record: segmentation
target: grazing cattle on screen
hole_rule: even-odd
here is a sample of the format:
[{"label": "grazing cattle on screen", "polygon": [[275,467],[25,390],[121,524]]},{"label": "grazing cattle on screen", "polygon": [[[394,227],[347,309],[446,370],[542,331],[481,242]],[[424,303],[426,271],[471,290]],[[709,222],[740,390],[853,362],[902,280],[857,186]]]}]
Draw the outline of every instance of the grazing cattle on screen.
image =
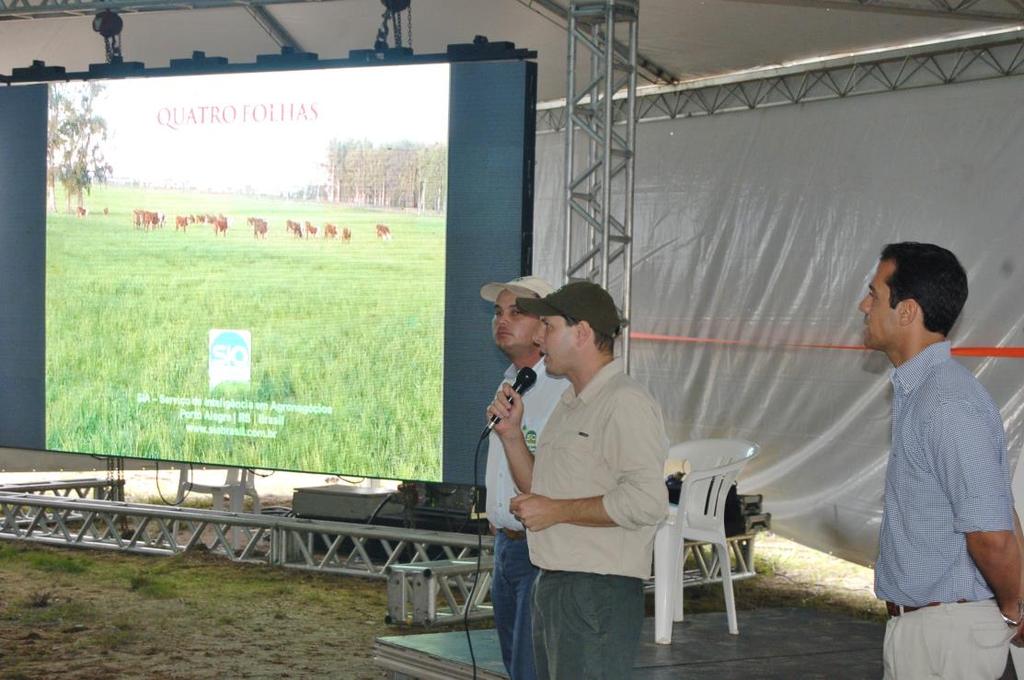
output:
[{"label": "grazing cattle on screen", "polygon": [[205,216],[206,220],[206,222],[210,224],[214,224],[217,218],[217,216],[209,214]]},{"label": "grazing cattle on screen", "polygon": [[109,215],[109,211],[107,207],[104,207],[102,211],[102,214],[105,216]]},{"label": "grazing cattle on screen", "polygon": [[189,215],[187,218],[189,224],[194,224],[198,221],[195,215]]},{"label": "grazing cattle on screen", "polygon": [[85,218],[88,214],[88,210],[84,207],[80,206],[76,208],[75,214],[79,218]]},{"label": "grazing cattle on screen", "polygon": [[222,215],[220,215],[213,218],[212,222],[215,236],[223,234],[225,238],[228,227],[228,221],[226,217]]},{"label": "grazing cattle on screen", "polygon": [[332,239],[337,238],[338,234],[336,225],[326,223],[324,226],[324,239]]},{"label": "grazing cattle on screen", "polygon": [[286,220],[286,232],[293,234],[294,237],[298,238],[302,238],[303,234],[302,231],[302,227],[300,223],[289,219],[290,220]]},{"label": "grazing cattle on screen", "polygon": [[265,239],[268,231],[268,222],[263,219],[255,217],[250,217],[247,221],[253,228],[253,232],[254,238],[261,239]]},{"label": "grazing cattle on screen", "polygon": [[318,232],[318,228],[314,226],[311,222],[307,221],[305,223],[305,230],[306,236],[311,238],[316,236]]},{"label": "grazing cattle on screen", "polygon": [[351,230],[347,227],[342,227],[341,237],[342,241],[346,243],[350,242],[352,234]]},{"label": "grazing cattle on screen", "polygon": [[178,231],[179,229],[184,232],[187,231],[188,221],[189,218],[185,216],[175,216],[175,231]]},{"label": "grazing cattle on screen", "polygon": [[133,223],[135,228],[147,231],[158,228],[162,221],[162,214],[154,211],[142,210],[133,210]]},{"label": "grazing cattle on screen", "polygon": [[376,234],[378,239],[383,240],[392,240],[392,233],[390,229],[387,225],[383,224],[376,224]]}]

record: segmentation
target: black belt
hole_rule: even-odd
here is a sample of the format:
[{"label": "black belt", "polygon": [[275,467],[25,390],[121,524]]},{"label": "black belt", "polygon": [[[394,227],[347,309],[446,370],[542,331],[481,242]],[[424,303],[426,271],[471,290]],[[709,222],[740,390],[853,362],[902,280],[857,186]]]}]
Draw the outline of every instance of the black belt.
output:
[{"label": "black belt", "polygon": [[[898,605],[887,600],[885,603],[888,615],[892,617],[899,617],[900,615],[910,613],[925,608],[938,606],[944,603],[939,602],[933,602],[920,606],[912,606]],[[957,603],[965,603],[969,601],[962,599],[957,601]]]}]

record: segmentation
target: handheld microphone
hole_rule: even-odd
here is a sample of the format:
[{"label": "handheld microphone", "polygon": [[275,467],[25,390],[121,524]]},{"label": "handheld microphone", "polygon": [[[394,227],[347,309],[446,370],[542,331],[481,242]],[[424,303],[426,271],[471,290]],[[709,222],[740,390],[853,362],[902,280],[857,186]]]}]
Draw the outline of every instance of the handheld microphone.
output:
[{"label": "handheld microphone", "polygon": [[[515,392],[521,395],[531,388],[537,380],[537,376],[534,370],[529,367],[523,367],[517,374],[514,382],[512,388]],[[488,436],[498,422],[502,419],[497,416],[492,416],[489,423],[482,432],[481,439]],[[512,399],[508,398],[509,403],[512,403]]]}]

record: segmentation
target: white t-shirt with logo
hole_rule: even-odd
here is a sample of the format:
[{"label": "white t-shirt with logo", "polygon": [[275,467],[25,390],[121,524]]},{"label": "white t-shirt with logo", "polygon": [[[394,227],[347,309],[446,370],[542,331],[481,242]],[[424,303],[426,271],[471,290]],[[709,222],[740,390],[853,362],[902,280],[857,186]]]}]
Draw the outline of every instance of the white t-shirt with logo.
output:
[{"label": "white t-shirt with logo", "polygon": [[[519,531],[524,530],[523,525],[513,517],[509,509],[510,500],[520,493],[512,477],[502,444],[497,435],[492,431],[489,438],[486,474],[487,502],[486,509],[489,522],[497,527]],[[570,384],[567,379],[548,375],[542,358],[533,368],[537,375],[537,382],[523,395],[524,411],[522,427],[527,447],[531,453],[535,450],[541,432],[551,413]],[[505,383],[514,383],[518,370],[513,364],[505,372]]]}]

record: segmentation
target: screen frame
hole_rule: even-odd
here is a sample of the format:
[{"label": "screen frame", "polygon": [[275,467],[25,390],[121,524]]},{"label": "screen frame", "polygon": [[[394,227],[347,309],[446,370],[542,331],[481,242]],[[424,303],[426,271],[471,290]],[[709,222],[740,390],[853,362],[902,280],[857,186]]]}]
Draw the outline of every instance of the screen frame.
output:
[{"label": "screen frame", "polygon": [[[507,280],[530,272],[532,260],[536,90],[537,71],[534,52],[504,48],[504,58],[495,58],[495,49],[460,53],[452,47],[448,54],[371,58],[364,54],[345,60],[311,60],[308,55],[273,55],[254,64],[232,64],[203,58],[173,62],[171,67],[150,69],[130,64],[101,65],[79,74],[17,72],[13,82],[36,83],[55,81],[350,68],[436,63],[451,64],[449,103],[449,170],[446,261],[465,263],[456,270],[446,264],[446,291],[441,478],[415,481],[474,484],[474,448],[484,421],[483,411],[508,362],[494,346],[490,326],[491,305],[479,297],[479,286],[491,280]],[[45,260],[46,86],[17,86],[3,91],[18,91],[37,122],[27,135],[24,120],[0,132],[0,148],[12,151],[21,170],[5,173],[12,178],[5,195],[0,193],[0,247],[4,257],[0,271],[0,288],[16,292],[21,305],[16,315],[0,316],[0,333],[9,349],[0,351],[0,377],[5,384],[19,383],[17,389],[0,391],[0,446],[66,455],[84,460],[113,458],[210,467],[233,467],[219,462],[130,456],[119,453],[56,451],[45,449]],[[344,470],[265,468],[292,472],[346,474]],[[10,350],[11,338],[30,348],[28,352]],[[501,161],[496,167],[495,149],[504,149]],[[26,223],[39,229],[15,228]],[[41,254],[41,267],[31,266]],[[452,172],[457,162],[464,172]]]}]

